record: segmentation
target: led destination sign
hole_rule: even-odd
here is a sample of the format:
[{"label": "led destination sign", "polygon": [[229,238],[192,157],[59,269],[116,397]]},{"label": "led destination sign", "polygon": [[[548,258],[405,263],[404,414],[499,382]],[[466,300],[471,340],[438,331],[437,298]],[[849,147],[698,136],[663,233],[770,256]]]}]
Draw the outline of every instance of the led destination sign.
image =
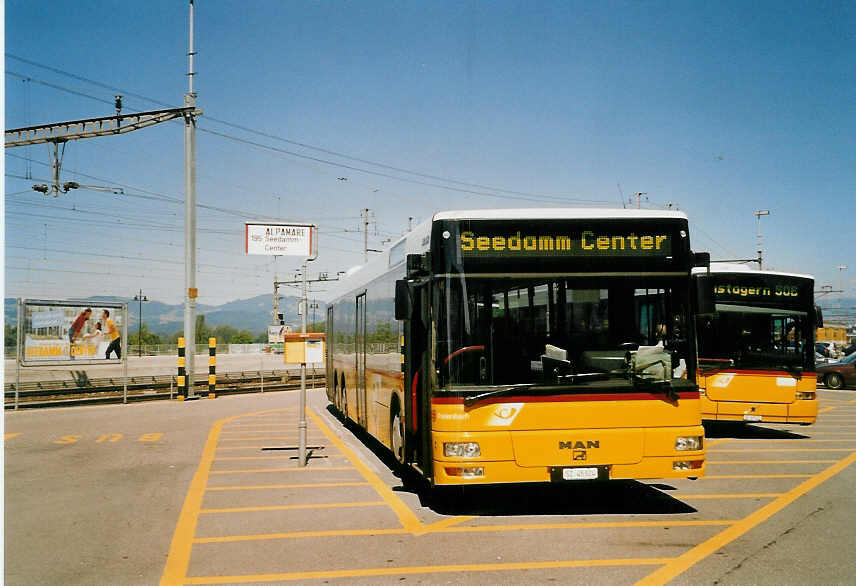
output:
[{"label": "led destination sign", "polygon": [[534,234],[527,231],[517,231],[512,234],[504,234],[496,232],[484,232],[462,231],[460,238],[460,251],[464,257],[510,257],[555,256],[593,257],[610,256],[652,256],[663,257],[672,255],[672,234],[657,232],[646,233],[638,232],[620,233],[589,230],[583,230],[575,234],[547,233]]},{"label": "led destination sign", "polygon": [[732,303],[740,305],[749,305],[800,309],[813,304],[813,282],[809,279],[792,276],[769,274],[721,274],[714,276],[713,291],[714,297],[717,303]]}]

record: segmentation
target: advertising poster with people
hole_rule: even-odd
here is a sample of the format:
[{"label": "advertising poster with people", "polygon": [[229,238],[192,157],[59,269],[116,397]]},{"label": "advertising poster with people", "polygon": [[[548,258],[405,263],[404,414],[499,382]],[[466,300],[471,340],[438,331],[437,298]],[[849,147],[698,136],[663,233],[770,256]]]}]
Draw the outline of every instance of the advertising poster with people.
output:
[{"label": "advertising poster with people", "polygon": [[89,362],[121,362],[123,347],[122,341],[127,312],[125,304],[69,301],[24,300],[22,304],[23,362],[31,364]]}]

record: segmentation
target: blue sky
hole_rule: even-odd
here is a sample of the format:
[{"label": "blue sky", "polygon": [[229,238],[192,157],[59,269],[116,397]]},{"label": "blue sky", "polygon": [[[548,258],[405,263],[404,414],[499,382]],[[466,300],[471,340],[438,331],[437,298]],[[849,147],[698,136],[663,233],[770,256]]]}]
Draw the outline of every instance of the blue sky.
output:
[{"label": "blue sky", "polygon": [[[362,262],[361,207],[374,211],[370,248],[405,231],[409,216],[422,220],[441,209],[596,204],[618,206],[635,191],[647,192],[646,208],[676,205],[690,216],[693,246],[718,258],[749,258],[756,253],[756,209],[772,210],[761,222],[769,267],[816,275],[818,285],[843,283],[848,297],[856,291],[853,205],[856,180],[856,69],[856,4],[845,2],[631,2],[198,2],[196,6],[196,88],[200,109],[198,141],[198,202],[230,211],[199,210],[199,302],[216,303],[272,291],[273,272],[289,278],[297,261],[243,256],[243,223],[247,215],[317,222],[321,229],[321,255],[310,272],[343,270]],[[29,186],[50,176],[48,147],[41,145],[5,151],[5,284],[7,296],[55,297],[133,294],[142,288],[149,298],[179,303],[183,289],[183,128],[169,123],[125,135],[70,142],[65,149],[62,178],[89,185],[124,186],[125,196],[83,189],[54,199],[31,191]],[[6,0],[5,119],[7,128],[110,115],[115,87],[124,94],[125,112],[180,106],[186,87],[187,1],[154,0],[140,3]]]}]

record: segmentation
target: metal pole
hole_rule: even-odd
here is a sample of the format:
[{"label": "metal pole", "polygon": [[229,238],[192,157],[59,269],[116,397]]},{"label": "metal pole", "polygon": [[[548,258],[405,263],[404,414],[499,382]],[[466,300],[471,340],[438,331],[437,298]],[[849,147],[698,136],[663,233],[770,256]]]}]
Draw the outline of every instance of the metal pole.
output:
[{"label": "metal pole", "polygon": [[127,335],[128,327],[128,307],[126,302],[122,307],[123,315],[123,322],[122,326],[123,330],[122,337],[120,344],[120,348],[124,346],[122,354],[123,360],[123,403],[127,405],[127,390],[128,368],[128,350],[129,348]]},{"label": "metal pole", "polygon": [[[198,293],[196,287],[196,124],[195,115],[191,112],[185,116],[185,229],[185,277],[186,289],[185,293],[184,334],[186,346],[186,366],[187,398],[195,398],[195,352],[196,298]],[[190,0],[189,9],[189,53],[188,92],[184,96],[184,106],[196,109],[196,95],[193,91],[193,58],[195,54],[193,44],[194,2]]]},{"label": "metal pole", "polygon": [[17,301],[17,317],[16,326],[17,330],[16,335],[16,373],[15,400],[14,409],[18,411],[19,401],[19,392],[21,380],[22,345],[22,301],[19,297]]},{"label": "metal pole", "polygon": [[[306,358],[304,354],[304,360],[301,364],[301,385],[299,405],[299,449],[298,460],[301,467],[306,466],[307,423],[306,418]],[[307,327],[306,315],[307,311],[307,263],[304,261],[302,272],[302,290],[301,301],[302,305],[301,320],[301,332],[305,335]]]}]

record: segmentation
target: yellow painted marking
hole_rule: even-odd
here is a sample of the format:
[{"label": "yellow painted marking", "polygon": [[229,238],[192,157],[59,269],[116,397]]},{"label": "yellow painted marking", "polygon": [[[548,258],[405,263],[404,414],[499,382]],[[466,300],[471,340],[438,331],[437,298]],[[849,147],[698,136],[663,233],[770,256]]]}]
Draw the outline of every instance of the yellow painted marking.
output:
[{"label": "yellow painted marking", "polygon": [[706,460],[706,464],[710,465],[711,464],[799,464],[810,463],[825,464],[837,462],[837,460],[831,459],[819,459],[815,460],[811,459],[806,459],[802,460],[713,460],[715,461]]},{"label": "yellow painted marking", "polygon": [[[283,455],[281,456],[227,456],[215,458],[215,461],[227,461],[250,460],[279,460],[283,459],[287,460],[295,458],[293,456]],[[326,454],[324,459],[339,458],[345,457],[344,455],[336,454]],[[328,468],[312,468],[313,470],[326,469],[330,469]]]},{"label": "yellow painted marking", "polygon": [[312,409],[307,407],[306,412],[337,449],[344,454],[378,493],[381,497],[394,511],[405,529],[409,531],[417,531],[422,524],[412,511],[407,507],[377,475],[372,472],[352,450],[344,444]]},{"label": "yellow painted marking", "polygon": [[274,472],[278,473],[287,472],[318,472],[319,470],[330,471],[355,470],[355,468],[351,466],[334,466],[319,468],[308,467],[274,468],[251,469],[231,470],[214,470],[209,473],[213,475],[218,474],[241,474],[264,473],[269,473]]},{"label": "yellow painted marking", "polygon": [[249,541],[314,537],[364,536],[368,535],[372,536],[379,535],[400,535],[410,533],[402,528],[395,528],[393,529],[364,529],[342,530],[329,530],[260,534],[208,537],[196,538],[193,542],[198,544],[207,543],[221,543]]},{"label": "yellow painted marking", "polygon": [[191,481],[176,527],[163,573],[160,582],[161,586],[170,586],[184,583],[190,559],[191,550],[199,513],[201,509],[209,474],[216,450],[219,434],[224,423],[241,416],[235,416],[219,420],[214,423],[204,446],[199,465]]},{"label": "yellow painted marking", "polygon": [[722,438],[724,439],[720,439],[710,440],[705,442],[705,448],[708,448],[725,442],[732,441],[732,439],[730,438]]},{"label": "yellow painted marking", "polygon": [[472,516],[459,516],[445,519],[429,524],[423,524],[418,530],[414,532],[414,535],[422,535],[437,531],[441,531],[450,527],[450,526],[475,518]]},{"label": "yellow painted marking", "polygon": [[55,440],[53,443],[61,445],[75,443],[79,441],[83,436],[74,434],[75,435],[63,435],[59,440]]},{"label": "yellow painted marking", "polygon": [[705,475],[704,479],[773,479],[796,478],[809,478],[813,476],[812,474],[760,474],[756,475]]},{"label": "yellow painted marking", "polygon": [[[271,440],[284,440],[297,441],[298,437],[297,433],[285,435],[274,435],[245,437],[229,438],[221,438],[219,442],[241,442],[248,441]],[[307,438],[310,442],[321,438],[319,436],[312,437],[312,434],[308,434]]]},{"label": "yellow painted marking", "polygon": [[563,560],[539,562],[484,563],[474,564],[398,567],[285,573],[232,576],[210,576],[188,577],[185,584],[217,584],[267,582],[382,576],[393,576],[440,573],[486,572],[546,569],[627,566],[652,565],[661,565],[669,562],[674,558],[626,558],[622,559]]},{"label": "yellow painted marking", "polygon": [[833,407],[828,407],[821,409],[818,410],[818,414],[822,414],[837,409],[837,407],[831,406]]},{"label": "yellow painted marking", "polygon": [[[218,447],[217,450],[218,452],[223,451],[249,450],[260,450],[264,447],[272,447],[272,444],[261,444],[263,445],[244,446],[240,446]],[[278,442],[280,444],[284,442]]]},{"label": "yellow painted marking", "polygon": [[17,433],[5,433],[4,436],[4,440],[7,440],[18,436],[22,434],[19,432],[15,432]]},{"label": "yellow painted marking", "polygon": [[118,442],[124,435],[119,433],[115,433],[113,434],[105,434],[100,436],[96,441],[96,443],[102,443],[106,441],[113,443]]},{"label": "yellow painted marking", "polygon": [[856,452],[852,452],[849,456],[812,477],[746,517],[737,523],[691,549],[680,556],[671,560],[663,567],[637,582],[637,586],[649,586],[665,584],[713,553],[738,538],[786,507],[802,495],[806,494],[824,482],[842,471],[856,461]]},{"label": "yellow painted marking", "polygon": [[266,511],[283,510],[313,509],[336,508],[386,506],[385,501],[359,501],[357,502],[335,503],[309,504],[293,505],[281,505],[250,507],[242,507],[211,509],[204,509],[200,510],[200,514],[228,513],[236,513]]},{"label": "yellow painted marking", "polygon": [[849,404],[856,404],[856,399],[851,399],[853,400],[848,401]]},{"label": "yellow painted marking", "polygon": [[138,439],[138,441],[145,442],[156,442],[160,440],[164,433],[148,433],[141,435]]},{"label": "yellow painted marking", "polygon": [[248,490],[280,489],[301,488],[347,487],[358,486],[367,486],[371,484],[367,482],[341,482],[337,483],[318,483],[296,484],[257,485],[220,486],[208,487],[206,491],[225,491]]},{"label": "yellow painted marking", "polygon": [[730,499],[753,498],[775,498],[780,496],[784,493],[739,493],[735,494],[678,494],[674,496],[680,500],[689,499]]}]

